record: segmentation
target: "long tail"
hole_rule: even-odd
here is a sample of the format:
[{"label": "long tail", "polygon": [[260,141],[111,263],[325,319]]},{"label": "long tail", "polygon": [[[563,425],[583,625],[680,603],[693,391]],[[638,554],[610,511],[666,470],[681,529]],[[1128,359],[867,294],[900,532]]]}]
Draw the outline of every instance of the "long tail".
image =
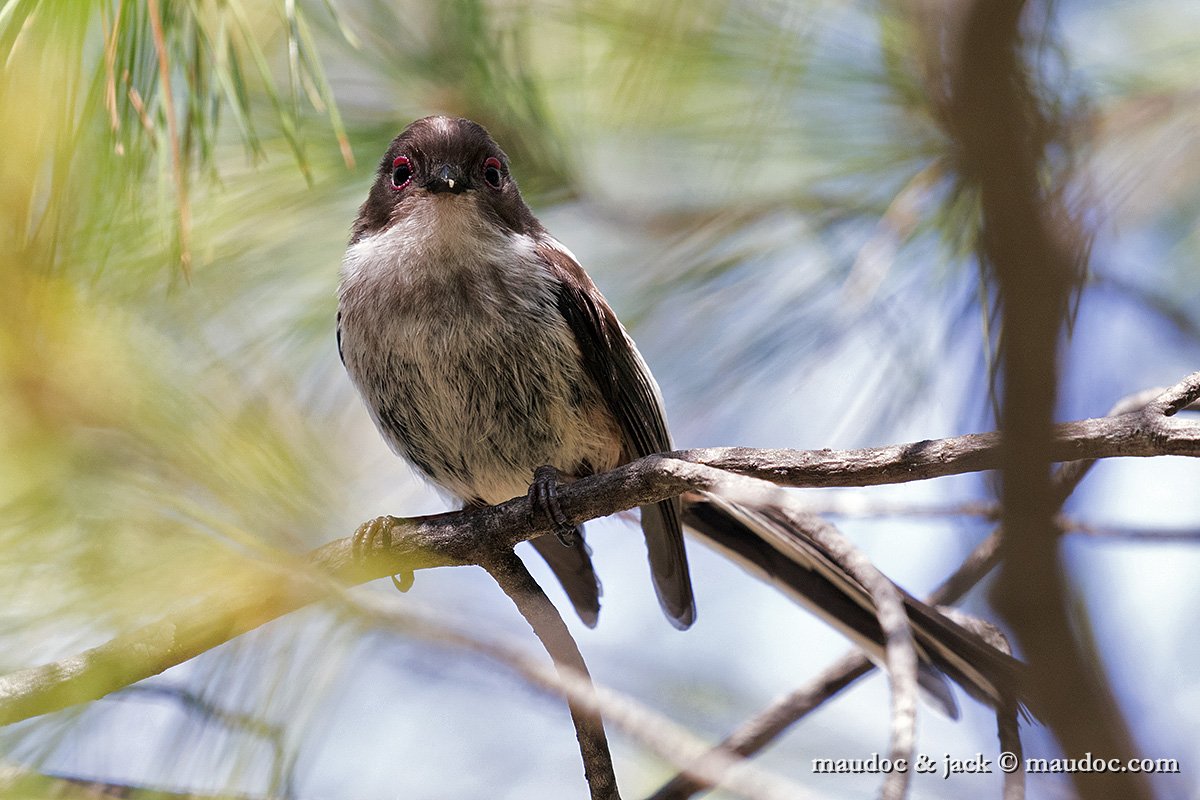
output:
[{"label": "long tail", "polygon": [[[722,500],[716,496],[706,495],[685,503],[683,519],[701,538],[751,571],[779,587],[854,640],[878,662],[882,663],[883,637],[870,596],[821,546],[797,531],[781,512],[770,508],[755,509]],[[1026,716],[1026,665],[901,589],[902,595],[922,662],[921,687],[952,716],[958,716],[953,698],[936,670],[953,679],[973,697],[998,709],[1020,708]]]}]

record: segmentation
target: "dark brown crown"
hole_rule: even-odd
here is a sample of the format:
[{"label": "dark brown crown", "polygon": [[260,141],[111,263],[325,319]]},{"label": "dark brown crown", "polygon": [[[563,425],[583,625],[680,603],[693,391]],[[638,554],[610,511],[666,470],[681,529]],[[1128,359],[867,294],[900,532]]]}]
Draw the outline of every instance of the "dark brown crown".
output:
[{"label": "dark brown crown", "polygon": [[[509,173],[508,157],[483,126],[468,119],[439,116],[431,116],[414,121],[393,139],[380,161],[375,181],[353,227],[350,243],[389,227],[416,203],[430,200],[426,187],[437,170],[446,165],[456,168],[466,180],[465,189],[476,193],[480,201],[478,207],[496,224],[517,233],[530,233],[541,228],[522,199],[516,182]],[[395,161],[400,157],[406,158],[412,173],[411,184],[398,190],[392,180]],[[503,180],[500,188],[494,188],[483,180],[484,164],[490,158],[498,159],[502,168]]]}]

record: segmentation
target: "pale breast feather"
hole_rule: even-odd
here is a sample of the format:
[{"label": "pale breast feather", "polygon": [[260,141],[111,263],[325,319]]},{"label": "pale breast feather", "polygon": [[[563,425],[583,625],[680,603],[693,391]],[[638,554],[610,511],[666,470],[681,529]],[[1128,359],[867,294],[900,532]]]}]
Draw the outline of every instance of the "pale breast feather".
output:
[{"label": "pale breast feather", "polygon": [[380,430],[393,449],[460,496],[498,503],[525,491],[536,467],[551,463],[566,474],[614,467],[622,457],[621,437],[603,396],[580,362],[576,338],[557,308],[556,282],[536,252],[535,242],[524,234],[500,233],[501,241],[475,242],[470,259],[466,252],[430,260],[430,248],[412,241],[411,231],[392,230],[365,237],[350,247],[345,260],[341,296],[341,343],[347,370],[365,399]]}]

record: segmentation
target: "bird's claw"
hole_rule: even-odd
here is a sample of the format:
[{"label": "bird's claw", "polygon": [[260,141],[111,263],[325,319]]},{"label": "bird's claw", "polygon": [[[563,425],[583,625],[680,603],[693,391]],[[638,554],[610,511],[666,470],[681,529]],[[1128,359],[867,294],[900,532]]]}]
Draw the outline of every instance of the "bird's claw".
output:
[{"label": "bird's claw", "polygon": [[558,500],[557,491],[559,480],[558,472],[553,466],[544,465],[535,469],[534,478],[527,493],[532,514],[545,513],[553,524],[556,538],[566,547],[574,547],[578,537],[576,526],[572,525],[564,513]]},{"label": "bird's claw", "polygon": [[[360,526],[352,536],[351,549],[353,559],[358,563],[376,551],[388,551],[393,545],[392,528],[399,522],[396,518],[389,516],[379,516]],[[415,575],[411,569],[392,576],[393,585],[401,592],[407,592],[415,583]]]}]

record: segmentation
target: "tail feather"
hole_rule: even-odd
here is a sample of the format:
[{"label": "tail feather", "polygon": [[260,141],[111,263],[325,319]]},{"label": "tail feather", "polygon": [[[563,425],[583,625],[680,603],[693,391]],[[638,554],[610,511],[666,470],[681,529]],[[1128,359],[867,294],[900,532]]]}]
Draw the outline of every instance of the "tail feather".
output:
[{"label": "tail feather", "polygon": [[[684,506],[684,521],[712,545],[781,588],[850,637],[878,661],[882,660],[884,640],[869,593],[810,538],[798,535],[784,515],[769,509],[752,509],[707,495]],[[996,708],[1025,707],[1026,668],[1023,663],[995,647],[935,609],[900,590],[924,667],[920,682],[937,703],[955,717],[952,698],[928,671],[930,665],[950,677],[974,697]]]},{"label": "tail feather", "polygon": [[534,538],[529,542],[546,562],[559,581],[581,620],[591,629],[597,625],[602,589],[591,560],[591,550],[584,540],[583,529],[580,525],[573,546],[566,547],[553,535],[545,535]]},{"label": "tail feather", "polygon": [[677,498],[641,508],[641,519],[653,581],[658,599],[665,614],[675,627],[682,630],[691,626],[695,619],[695,606],[680,520],[680,503]]}]

